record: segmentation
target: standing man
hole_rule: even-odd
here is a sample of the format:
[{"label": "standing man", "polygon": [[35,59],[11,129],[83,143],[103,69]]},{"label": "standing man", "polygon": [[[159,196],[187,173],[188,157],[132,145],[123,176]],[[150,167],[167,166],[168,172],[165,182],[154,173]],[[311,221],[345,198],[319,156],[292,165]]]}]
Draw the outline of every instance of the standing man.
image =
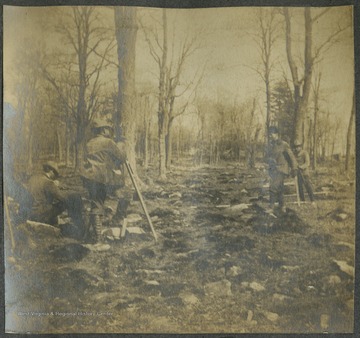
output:
[{"label": "standing man", "polygon": [[[122,186],[124,178],[120,170],[121,164],[125,162],[126,158],[125,142],[115,143],[112,138],[113,134],[113,127],[107,121],[100,119],[95,119],[92,126],[92,132],[94,136],[86,145],[86,150],[87,158],[82,172],[82,176],[84,187],[88,190],[91,203],[91,225],[95,227],[97,237],[98,241],[101,237],[102,222],[105,211],[104,205],[108,190],[113,190]],[[121,198],[118,205],[117,214],[121,213],[125,216],[129,202]]]},{"label": "standing man", "polygon": [[76,232],[75,236],[80,239],[86,235],[86,225],[83,221],[83,205],[81,197],[77,192],[68,192],[62,191],[56,183],[56,181],[59,176],[59,172],[57,164],[52,161],[48,161],[43,166],[43,173],[34,175],[28,180],[27,189],[31,196],[30,207],[28,218],[31,220],[57,226],[58,224],[58,217],[63,211],[67,210],[69,216],[72,220],[76,228]]},{"label": "standing man", "polygon": [[290,171],[291,176],[295,177],[297,168],[297,161],[288,143],[280,139],[278,129],[278,128],[272,125],[269,129],[270,146],[268,155],[269,157],[269,166],[270,186],[269,190],[270,196],[270,206],[273,210],[276,202],[278,203],[280,212],[286,212],[286,209],[284,201],[284,181]]},{"label": "standing man", "polygon": [[311,203],[315,204],[314,200],[314,196],[312,184],[310,178],[309,170],[310,162],[310,158],[308,153],[306,150],[302,149],[302,145],[300,141],[295,140],[294,144],[295,150],[295,154],[298,164],[298,168],[297,177],[298,181],[299,193],[301,201],[305,201],[304,191],[303,187],[305,186],[305,188],[309,196]]}]

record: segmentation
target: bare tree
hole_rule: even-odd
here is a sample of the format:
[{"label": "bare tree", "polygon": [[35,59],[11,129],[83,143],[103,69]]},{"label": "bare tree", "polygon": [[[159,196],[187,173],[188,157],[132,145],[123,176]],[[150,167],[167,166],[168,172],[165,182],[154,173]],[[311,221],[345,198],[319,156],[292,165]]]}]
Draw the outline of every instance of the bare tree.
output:
[{"label": "bare tree", "polygon": [[313,89],[314,111],[314,116],[312,129],[312,142],[311,140],[312,146],[310,150],[311,150],[312,158],[312,167],[315,171],[316,170],[317,164],[318,151],[317,146],[317,141],[318,137],[317,133],[318,129],[318,120],[319,106],[320,92],[321,76],[321,72],[316,76],[315,77],[315,84],[313,85]]},{"label": "bare tree", "polygon": [[349,171],[350,168],[351,152],[352,135],[353,127],[354,129],[355,109],[355,92],[353,95],[353,99],[352,108],[349,121],[347,133],[346,153],[345,164],[345,170],[348,171]]},{"label": "bare tree", "polygon": [[313,25],[332,8],[328,8],[321,10],[317,15],[312,15],[312,11],[311,7],[305,7],[303,10],[304,19],[305,41],[304,48],[303,75],[299,75],[299,68],[296,63],[293,51],[292,25],[290,9],[285,7],[283,10],[285,21],[286,51],[288,62],[290,69],[293,82],[295,113],[295,127],[294,138],[302,142],[304,139],[305,121],[311,89],[312,76],[314,64],[320,61],[323,54],[336,42],[336,38],[344,31],[349,28],[349,24],[343,25],[339,24],[321,43],[315,46],[313,42]]},{"label": "bare tree", "polygon": [[133,103],[135,96],[135,73],[136,39],[138,27],[136,21],[137,11],[135,7],[120,7],[118,6],[114,8],[115,30],[117,45],[118,69],[118,86],[116,111],[114,116],[115,134],[116,139],[119,140],[121,136],[121,126],[126,137],[128,148],[128,158],[136,174],[135,146],[136,142],[136,120],[134,116],[135,113]]},{"label": "bare tree", "polygon": [[263,66],[254,69],[264,82],[265,86],[266,100],[266,132],[270,126],[271,116],[271,72],[273,68],[273,52],[274,46],[279,36],[279,21],[275,20],[278,10],[274,8],[269,9],[259,8],[257,11],[257,16],[258,32],[254,35],[254,40],[257,45],[261,60]]},{"label": "bare tree", "polygon": [[[114,45],[112,41],[108,39],[108,29],[102,25],[95,7],[85,6],[87,7],[73,7],[66,13],[61,12],[59,22],[57,26],[57,32],[63,37],[65,45],[71,47],[68,53],[57,52],[54,58],[52,57],[46,66],[40,65],[44,76],[53,86],[68,109],[75,116],[76,128],[76,140],[75,144],[76,160],[75,169],[79,169],[83,163],[86,138],[85,137],[87,128],[94,115],[98,112],[100,106],[99,97],[100,89],[102,85],[100,77],[102,71],[107,66],[106,56]],[[61,78],[63,67],[68,67],[68,71],[73,75],[69,79],[75,79],[75,82],[67,81]],[[70,100],[76,94],[76,107]],[[74,95],[68,96],[69,90]]]},{"label": "bare tree", "polygon": [[37,61],[43,59],[43,54],[42,47],[36,44],[35,48],[29,43],[25,42],[22,49],[18,51],[18,61],[16,67],[17,73],[16,71],[17,82],[16,87],[18,102],[17,110],[22,117],[21,130],[19,130],[20,148],[18,150],[22,154],[18,157],[25,160],[24,164],[28,170],[32,171],[34,156],[34,146],[35,142],[34,137],[37,138],[38,134],[34,132],[34,128],[40,124],[46,129],[42,119],[43,108],[45,104],[46,98],[44,94],[44,82],[38,72]]},{"label": "bare tree", "polygon": [[[149,47],[150,53],[159,68],[158,116],[159,157],[159,175],[163,180],[166,176],[166,172],[171,162],[171,129],[174,119],[184,113],[186,108],[186,104],[175,110],[175,100],[189,90],[195,80],[191,81],[180,90],[180,81],[185,65],[186,61],[196,50],[198,46],[196,37],[191,38],[187,35],[184,40],[180,41],[180,47],[177,56],[175,49],[175,32],[172,37],[172,43],[169,48],[169,31],[167,15],[167,10],[163,8],[161,26],[163,34],[161,39],[156,29],[152,27],[146,27],[142,24],[145,37]],[[199,73],[197,71],[193,78],[195,79]]]}]

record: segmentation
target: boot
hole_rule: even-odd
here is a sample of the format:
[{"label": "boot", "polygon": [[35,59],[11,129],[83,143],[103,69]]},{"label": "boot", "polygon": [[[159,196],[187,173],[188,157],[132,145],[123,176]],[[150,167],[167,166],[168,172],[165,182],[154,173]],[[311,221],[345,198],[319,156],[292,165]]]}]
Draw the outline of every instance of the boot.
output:
[{"label": "boot", "polygon": [[102,233],[101,235],[102,229],[102,216],[96,213],[94,213],[90,215],[90,222],[89,233],[91,238],[91,242],[98,242],[102,240]]},{"label": "boot", "polygon": [[116,212],[112,220],[115,223],[120,222],[127,217],[127,210],[130,203],[129,200],[125,199],[126,198],[121,198],[118,203]]},{"label": "boot", "polygon": [[102,216],[97,214],[96,213],[94,220],[97,240],[98,242],[102,242],[103,238],[102,237],[102,227],[103,229],[102,220]]}]

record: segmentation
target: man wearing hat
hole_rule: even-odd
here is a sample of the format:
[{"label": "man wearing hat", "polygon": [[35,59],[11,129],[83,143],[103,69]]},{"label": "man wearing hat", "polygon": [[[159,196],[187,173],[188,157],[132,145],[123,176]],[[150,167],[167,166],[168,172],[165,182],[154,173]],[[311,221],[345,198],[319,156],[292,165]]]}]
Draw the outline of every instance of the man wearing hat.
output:
[{"label": "man wearing hat", "polygon": [[297,177],[298,181],[299,193],[301,201],[305,201],[304,190],[303,188],[304,186],[309,196],[311,202],[314,204],[314,196],[312,184],[310,178],[309,170],[310,162],[310,158],[308,153],[306,150],[302,149],[302,145],[300,141],[296,140],[294,142],[295,151],[295,155],[298,163],[298,168]]},{"label": "man wearing hat", "polygon": [[270,206],[273,210],[276,202],[278,203],[280,211],[286,212],[285,204],[283,194],[284,196],[284,179],[290,174],[295,178],[297,167],[297,161],[288,143],[282,140],[279,136],[278,128],[272,125],[269,129],[269,136],[270,140],[268,157],[269,161],[269,166],[270,186],[269,190],[270,196]]},{"label": "man wearing hat", "polygon": [[83,206],[81,196],[77,193],[61,191],[55,180],[59,177],[59,172],[57,164],[52,161],[48,161],[43,166],[43,172],[35,175],[30,178],[27,185],[27,188],[32,198],[29,219],[35,221],[49,224],[55,226],[59,223],[57,218],[63,211],[67,210],[69,217],[73,220],[74,224],[77,229],[77,237],[80,238],[85,235],[85,225],[83,221]]},{"label": "man wearing hat", "polygon": [[[114,190],[122,186],[124,178],[120,170],[121,165],[125,162],[126,158],[125,142],[116,143],[112,138],[113,134],[113,128],[110,123],[102,119],[95,119],[92,126],[92,130],[94,137],[90,139],[86,146],[86,152],[87,156],[84,167],[82,171],[82,177],[84,186],[88,191],[91,202],[91,226],[95,226],[97,238],[100,239],[101,235],[103,217],[105,214],[104,204],[109,190]],[[124,218],[129,202],[127,199],[121,198],[118,203],[117,214],[122,214]]]}]

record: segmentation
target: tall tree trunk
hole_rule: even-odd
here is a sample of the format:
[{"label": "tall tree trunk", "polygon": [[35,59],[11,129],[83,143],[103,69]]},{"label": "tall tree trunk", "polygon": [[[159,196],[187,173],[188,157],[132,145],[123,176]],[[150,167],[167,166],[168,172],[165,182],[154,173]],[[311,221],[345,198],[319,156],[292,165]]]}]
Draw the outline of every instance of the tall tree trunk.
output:
[{"label": "tall tree trunk", "polygon": [[166,177],[166,147],[165,140],[166,134],[161,130],[159,130],[159,141],[158,139],[159,145],[158,143],[159,147],[159,175],[160,179],[165,179]]},{"label": "tall tree trunk", "polygon": [[58,129],[56,129],[56,134],[57,146],[59,158],[59,162],[62,162],[63,160],[63,150],[61,137],[60,133]]},{"label": "tall tree trunk", "polygon": [[79,90],[77,106],[77,121],[76,148],[77,146],[76,157],[75,170],[78,171],[82,167],[84,159],[85,147],[85,129],[86,119],[87,113],[85,96],[86,94],[86,81],[87,45],[87,41],[86,37],[89,37],[85,33],[85,38],[83,42],[79,47],[78,59],[79,65]]},{"label": "tall tree trunk", "polygon": [[136,128],[136,119],[133,114],[135,113],[132,104],[132,100],[135,94],[135,72],[136,40],[137,32],[138,28],[136,22],[136,7],[114,7],[115,31],[117,43],[118,69],[118,80],[117,107],[114,116],[115,140],[120,141],[122,136],[125,136],[127,140],[127,156],[136,176],[136,158],[135,154],[136,136],[135,130]]},{"label": "tall tree trunk", "polygon": [[171,168],[170,167],[172,162],[172,133],[172,122],[169,122],[167,130],[167,134],[165,139],[166,145],[166,166],[167,170]]},{"label": "tall tree trunk", "polygon": [[309,99],[311,90],[311,86],[313,67],[312,44],[312,27],[311,10],[309,6],[304,9],[305,25],[305,53],[304,51],[305,59],[305,66],[303,87],[303,91],[300,102],[298,110],[296,114],[295,135],[296,139],[304,143],[305,139],[304,131],[305,129],[305,121]]},{"label": "tall tree trunk", "polygon": [[33,167],[33,133],[30,133],[28,141],[28,154],[27,169],[31,171]]},{"label": "tall tree trunk", "polygon": [[166,145],[165,138],[167,134],[166,128],[168,124],[168,118],[169,118],[165,100],[166,94],[166,88],[165,79],[167,68],[166,66],[167,62],[168,49],[167,24],[167,14],[166,9],[162,9],[163,33],[163,43],[162,47],[163,49],[160,67],[159,86],[159,100],[158,117],[159,157],[159,175],[161,179],[166,179]]},{"label": "tall tree trunk", "polygon": [[314,116],[313,136],[313,168],[315,171],[317,167],[318,153],[318,132],[317,128],[318,128],[317,124],[318,116],[318,111],[319,110],[315,109]]},{"label": "tall tree trunk", "polygon": [[146,121],[145,120],[144,131],[144,168],[146,169],[148,168],[149,160],[149,142],[150,132],[149,134],[150,128],[150,123],[146,123]]},{"label": "tall tree trunk", "polygon": [[284,8],[285,21],[286,27],[286,47],[287,57],[293,81],[294,91],[295,128],[294,134],[294,138],[304,144],[305,135],[304,134],[304,127],[311,87],[311,83],[313,67],[312,44],[312,26],[311,11],[310,7],[304,8],[305,30],[304,69],[305,67],[302,90],[302,96],[301,93],[301,87],[302,83],[299,79],[297,67],[293,58],[292,49],[291,26],[291,22],[288,8]]},{"label": "tall tree trunk", "polygon": [[270,81],[268,71],[266,71],[266,78],[265,82],[266,90],[266,128],[267,142],[269,142],[269,135],[268,131],[270,126],[271,106],[271,96]]},{"label": "tall tree trunk", "polygon": [[170,170],[171,160],[171,132],[169,129],[168,132],[165,137],[166,155],[166,167],[167,171]]},{"label": "tall tree trunk", "polygon": [[345,170],[348,171],[349,171],[350,167],[351,153],[352,133],[354,123],[355,113],[355,93],[353,96],[353,100],[351,113],[348,126],[347,135],[346,151],[345,166]]},{"label": "tall tree trunk", "polygon": [[66,167],[69,167],[71,163],[71,145],[72,141],[71,128],[70,116],[69,111],[67,107],[65,107],[66,111],[65,131],[65,161]]}]

